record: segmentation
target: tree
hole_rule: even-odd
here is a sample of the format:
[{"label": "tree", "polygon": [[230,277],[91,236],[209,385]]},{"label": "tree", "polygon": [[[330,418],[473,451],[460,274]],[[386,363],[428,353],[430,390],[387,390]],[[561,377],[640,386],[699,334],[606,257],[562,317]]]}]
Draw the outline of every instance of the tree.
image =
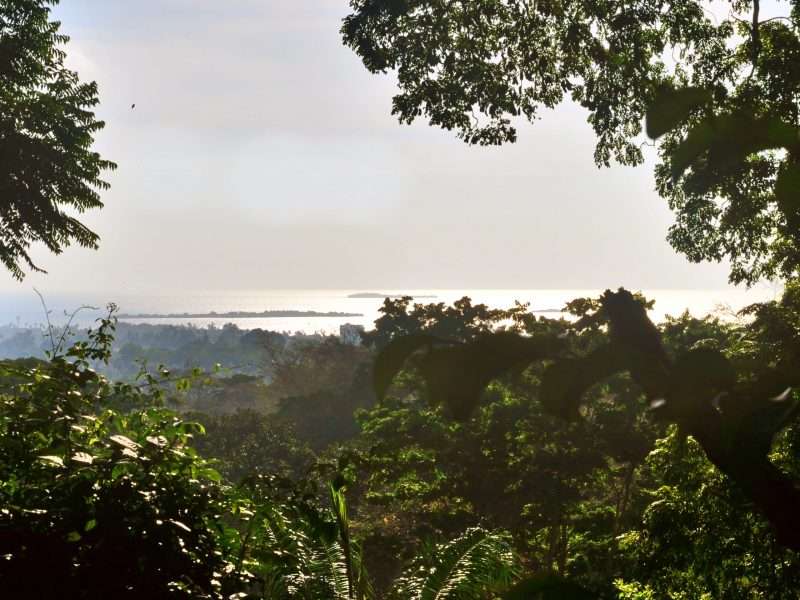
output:
[{"label": "tree", "polygon": [[[580,329],[592,328],[602,332],[606,341],[586,350],[575,352],[563,336],[518,336],[510,332],[489,333],[471,342],[457,344],[412,336],[393,340],[376,359],[374,387],[380,400],[385,396],[391,382],[409,357],[415,356],[433,404],[444,404],[455,418],[466,419],[472,415],[488,382],[512,370],[539,361],[554,361],[544,369],[539,393],[543,409],[572,422],[585,418],[583,408],[591,387],[625,371],[649,398],[654,419],[677,424],[682,436],[692,435],[702,448],[711,463],[738,485],[745,498],[757,507],[772,524],[777,542],[795,551],[800,550],[800,518],[793,509],[800,500],[800,491],[795,478],[773,462],[769,452],[777,435],[796,420],[800,410],[800,400],[792,389],[800,384],[796,366],[783,360],[733,360],[712,346],[700,343],[673,357],[666,349],[662,334],[647,317],[643,301],[622,288],[617,292],[606,291],[599,300],[570,304],[584,314],[575,326]],[[772,332],[786,327],[784,320],[795,304],[791,293],[786,303],[765,310],[756,326],[757,337],[769,339]]]},{"label": "tree", "polygon": [[309,444],[313,450],[318,451],[333,443],[350,439],[358,433],[358,426],[353,414],[356,409],[371,407],[374,403],[374,396],[371,389],[369,371],[371,354],[366,348],[343,344],[335,338],[327,338],[320,343],[296,344],[274,362],[275,374],[272,382],[267,389],[278,401],[278,409],[275,417],[280,421],[290,424],[298,439]]},{"label": "tree", "polygon": [[252,410],[244,409],[228,414],[215,415],[200,412],[190,413],[187,417],[202,424],[207,434],[194,440],[194,446],[203,457],[217,459],[220,472],[230,481],[236,482],[259,475],[289,480],[299,480],[307,474],[315,458],[306,444],[297,440],[290,428],[276,421],[271,415],[265,415]]},{"label": "tree", "polygon": [[[623,576],[625,580],[653,590],[653,598],[687,597],[698,598],[795,598],[800,581],[797,554],[778,546],[765,521],[742,501],[741,492],[712,466],[694,440],[683,441],[673,427],[668,435],[657,442],[640,474],[641,482],[634,501],[645,505],[638,522],[619,538],[623,551],[630,556],[630,562]],[[780,455],[793,450],[782,435],[774,452],[775,458],[782,463]]]},{"label": "tree", "polygon": [[102,171],[116,169],[115,163],[103,159],[91,149],[95,134],[104,127],[104,122],[97,120],[92,110],[99,102],[96,82],[80,82],[77,73],[64,67],[65,53],[62,48],[70,39],[59,32],[60,23],[50,20],[50,6],[57,4],[58,0],[10,0],[0,4],[0,260],[18,280],[24,277],[23,266],[35,271],[43,270],[32,261],[29,250],[33,243],[41,243],[57,255],[73,243],[97,249],[99,236],[77,219],[75,214],[102,207],[99,192],[109,187],[101,177]]},{"label": "tree", "polygon": [[375,322],[375,329],[362,334],[364,345],[382,348],[393,338],[404,335],[427,334],[442,338],[463,341],[493,330],[504,322],[520,318],[527,314],[527,305],[517,304],[513,309],[490,309],[484,304],[472,304],[470,297],[463,297],[449,306],[444,303],[412,304],[413,297],[406,296],[401,298],[386,298],[383,305],[378,311],[382,314]]},{"label": "tree", "polygon": [[[800,1],[791,0],[788,15],[761,21],[759,0],[731,0],[728,17],[715,18],[698,0],[512,0],[483,0],[479,2],[420,0],[350,0],[354,12],[344,19],[342,37],[373,73],[396,70],[400,92],[393,99],[392,111],[406,124],[422,116],[473,144],[497,144],[516,141],[515,117],[537,120],[541,108],[552,108],[569,98],[584,108],[598,139],[594,157],[598,165],[642,163],[642,121],[649,107],[660,101],[663,115],[677,110],[682,119],[667,119],[663,128],[655,118],[647,133],[658,141],[660,162],[656,168],[657,189],[677,216],[667,239],[692,261],[730,259],[730,281],[751,283],[763,277],[800,275],[800,139],[797,135],[800,104]],[[664,92],[693,85],[694,101]]]}]

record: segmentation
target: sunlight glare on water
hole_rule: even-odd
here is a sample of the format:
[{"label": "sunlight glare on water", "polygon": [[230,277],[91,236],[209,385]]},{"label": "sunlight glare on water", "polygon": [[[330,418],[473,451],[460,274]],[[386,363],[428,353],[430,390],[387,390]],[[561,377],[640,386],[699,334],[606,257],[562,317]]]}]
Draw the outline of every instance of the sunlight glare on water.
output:
[{"label": "sunlight glare on water", "polygon": [[[596,297],[602,290],[566,289],[562,290],[540,289],[499,290],[495,289],[423,290],[311,290],[255,290],[165,295],[92,295],[88,297],[56,295],[45,295],[53,322],[64,322],[64,314],[85,303],[100,308],[110,301],[117,302],[122,313],[135,314],[225,313],[234,311],[261,312],[267,310],[286,310],[353,313],[363,315],[356,317],[312,317],[228,318],[224,317],[137,319],[125,319],[129,322],[191,325],[196,327],[217,326],[232,323],[243,329],[258,328],[277,331],[313,333],[338,333],[340,324],[349,323],[372,327],[383,302],[383,298],[349,298],[352,293],[371,292],[395,296],[413,295],[419,303],[443,302],[449,304],[467,295],[476,303],[483,303],[492,308],[511,308],[515,301],[529,304],[530,310],[556,318],[567,301],[579,297]],[[666,315],[677,315],[688,309],[695,317],[713,313],[730,319],[734,312],[751,303],[775,299],[780,290],[764,286],[751,289],[695,290],[643,290],[644,295],[657,301],[650,317],[659,322]],[[0,324],[36,325],[44,322],[43,311],[35,294],[0,297]],[[99,311],[83,311],[77,321],[83,325],[89,324],[103,312]]]}]

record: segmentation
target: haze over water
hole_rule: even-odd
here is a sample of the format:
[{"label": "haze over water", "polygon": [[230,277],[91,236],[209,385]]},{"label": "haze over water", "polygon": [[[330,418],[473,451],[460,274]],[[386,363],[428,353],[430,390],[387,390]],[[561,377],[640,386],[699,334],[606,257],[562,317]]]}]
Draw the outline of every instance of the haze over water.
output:
[{"label": "haze over water", "polygon": [[[236,311],[259,312],[270,310],[291,310],[325,312],[360,313],[361,317],[193,318],[125,319],[126,322],[189,325],[198,327],[217,326],[232,323],[243,329],[258,328],[277,331],[336,334],[343,323],[359,324],[370,330],[379,313],[383,298],[348,298],[351,293],[366,292],[417,296],[416,303],[443,302],[449,304],[464,296],[469,296],[474,302],[487,304],[491,308],[511,308],[515,301],[529,304],[530,310],[556,318],[567,301],[579,297],[595,297],[602,289],[519,289],[513,290],[485,289],[287,289],[283,290],[237,290],[157,295],[107,294],[44,294],[52,321],[60,323],[65,320],[64,311],[70,312],[82,305],[90,305],[101,309],[109,302],[115,302],[124,314],[222,313]],[[751,303],[774,299],[780,290],[761,285],[752,289],[692,290],[642,290],[646,296],[657,301],[650,317],[659,322],[666,315],[677,315],[688,309],[692,315],[700,317],[713,312],[727,318],[734,312]],[[34,291],[0,296],[0,324],[39,325],[45,321],[43,309]],[[76,321],[79,325],[87,325],[103,314],[104,310],[83,310]]]}]

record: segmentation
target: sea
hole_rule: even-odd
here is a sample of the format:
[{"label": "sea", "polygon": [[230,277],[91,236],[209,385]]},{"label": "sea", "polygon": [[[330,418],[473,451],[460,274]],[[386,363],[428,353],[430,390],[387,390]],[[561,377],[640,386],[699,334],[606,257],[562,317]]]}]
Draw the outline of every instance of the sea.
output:
[{"label": "sea", "polygon": [[[465,296],[494,308],[511,308],[517,302],[527,304],[531,312],[557,318],[568,300],[581,297],[596,297],[604,290],[596,289],[289,289],[285,290],[249,290],[155,294],[95,293],[43,294],[44,306],[34,291],[0,295],[0,324],[21,327],[40,327],[49,320],[54,324],[64,324],[77,309],[73,324],[87,327],[103,315],[107,304],[113,301],[125,314],[206,314],[214,312],[221,316],[186,318],[155,318],[123,319],[127,322],[182,325],[196,327],[221,327],[230,322],[242,329],[260,329],[292,333],[338,334],[340,326],[347,323],[371,329],[384,301],[383,297],[355,298],[351,294],[368,293],[391,296],[413,295],[418,303],[450,303]],[[737,311],[751,303],[772,300],[780,296],[780,287],[761,285],[750,289],[734,288],[711,290],[637,290],[656,302],[649,316],[658,323],[667,315],[677,316],[687,310],[694,316],[716,315],[723,319],[734,319]],[[359,316],[311,317],[307,316],[232,318],[219,314],[229,312],[261,312],[269,310],[283,310],[352,313]]]}]

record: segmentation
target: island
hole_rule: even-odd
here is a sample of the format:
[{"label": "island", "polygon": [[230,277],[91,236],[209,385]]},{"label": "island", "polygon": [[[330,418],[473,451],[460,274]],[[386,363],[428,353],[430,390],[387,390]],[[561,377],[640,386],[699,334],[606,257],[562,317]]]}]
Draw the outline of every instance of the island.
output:
[{"label": "island", "polygon": [[363,292],[350,294],[346,298],[357,299],[372,299],[395,298],[401,298],[407,296],[414,298],[421,298],[425,299],[438,298],[434,295],[420,295],[402,294],[398,295],[369,292]]},{"label": "island", "polygon": [[179,313],[161,314],[153,313],[131,314],[119,314],[118,319],[183,319],[206,318],[258,318],[327,317],[363,317],[363,313],[337,312],[326,312],[291,310],[266,310],[261,312],[255,312],[237,311],[218,313],[214,311],[206,313]]}]

